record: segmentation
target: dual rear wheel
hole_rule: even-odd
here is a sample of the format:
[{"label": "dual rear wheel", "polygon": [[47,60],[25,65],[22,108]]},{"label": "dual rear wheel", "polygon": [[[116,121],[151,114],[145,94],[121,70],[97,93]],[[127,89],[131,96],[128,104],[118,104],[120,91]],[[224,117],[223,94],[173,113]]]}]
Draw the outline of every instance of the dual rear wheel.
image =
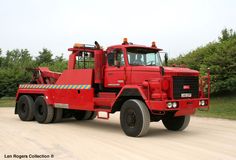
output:
[{"label": "dual rear wheel", "polygon": [[[18,103],[17,104],[17,112],[19,116],[22,121],[30,121],[34,119],[40,123],[60,122],[62,120],[63,116],[63,109],[59,108],[55,108],[50,105],[48,105],[46,101],[44,96],[38,96],[35,101],[35,103],[32,97],[28,95],[22,95],[19,99]],[[79,111],[74,111],[72,115],[78,120],[93,120],[95,117],[96,119],[96,112],[90,111],[83,111],[77,110]]]},{"label": "dual rear wheel", "polygon": [[38,96],[35,101],[35,103],[32,97],[28,95],[22,95],[19,99],[18,103],[17,104],[17,112],[19,116],[22,121],[30,121],[34,119],[40,123],[44,123],[57,122],[61,121],[63,114],[63,110],[59,108],[53,108],[52,106],[48,105],[46,101],[44,96]]}]

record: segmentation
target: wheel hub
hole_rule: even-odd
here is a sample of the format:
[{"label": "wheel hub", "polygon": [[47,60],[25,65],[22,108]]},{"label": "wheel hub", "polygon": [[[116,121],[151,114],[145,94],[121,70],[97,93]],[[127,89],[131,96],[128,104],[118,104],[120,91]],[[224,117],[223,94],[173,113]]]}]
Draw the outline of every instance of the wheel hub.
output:
[{"label": "wheel hub", "polygon": [[136,116],[134,111],[130,111],[132,112],[128,112],[126,120],[127,125],[130,127],[134,127],[136,123]]},{"label": "wheel hub", "polygon": [[21,107],[21,112],[24,113],[26,112],[26,104],[24,102]]}]

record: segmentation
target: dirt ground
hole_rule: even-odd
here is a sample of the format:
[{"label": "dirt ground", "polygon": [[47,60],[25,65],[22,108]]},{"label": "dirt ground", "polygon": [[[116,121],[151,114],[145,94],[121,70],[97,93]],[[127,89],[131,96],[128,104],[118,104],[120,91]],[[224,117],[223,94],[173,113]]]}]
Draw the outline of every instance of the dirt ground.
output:
[{"label": "dirt ground", "polygon": [[76,121],[72,119],[60,123],[48,124],[40,124],[36,122],[24,122],[19,119],[17,115],[14,115],[14,108],[0,108],[0,159],[6,160],[13,159],[27,159],[36,159],[45,160],[43,159],[64,160],[121,160],[159,160],[166,159],[182,160],[186,159],[207,160],[236,160],[236,121],[218,119],[191,117],[190,125],[184,132],[172,132],[166,130],[161,122],[151,123],[149,133],[145,137],[133,138],[126,136],[120,128],[119,119],[119,113],[113,114],[109,120],[102,120],[96,119],[92,121]]}]

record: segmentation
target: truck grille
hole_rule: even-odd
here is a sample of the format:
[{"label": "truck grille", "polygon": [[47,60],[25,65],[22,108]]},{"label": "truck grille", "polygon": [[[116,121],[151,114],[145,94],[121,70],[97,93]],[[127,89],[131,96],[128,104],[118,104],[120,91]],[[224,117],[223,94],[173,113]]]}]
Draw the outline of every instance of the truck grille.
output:
[{"label": "truck grille", "polygon": [[173,93],[174,99],[194,98],[198,98],[199,80],[197,76],[174,76],[173,79]]}]

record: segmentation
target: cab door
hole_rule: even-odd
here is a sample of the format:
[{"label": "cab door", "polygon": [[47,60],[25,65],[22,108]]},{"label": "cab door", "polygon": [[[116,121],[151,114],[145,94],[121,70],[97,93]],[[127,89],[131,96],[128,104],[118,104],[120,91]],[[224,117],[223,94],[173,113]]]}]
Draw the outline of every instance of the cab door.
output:
[{"label": "cab door", "polygon": [[105,72],[104,86],[107,88],[120,88],[124,86],[125,84],[125,67],[124,54],[123,50],[119,48],[120,49],[115,48],[117,49],[111,49],[111,50],[107,52],[107,61],[106,65]]}]

